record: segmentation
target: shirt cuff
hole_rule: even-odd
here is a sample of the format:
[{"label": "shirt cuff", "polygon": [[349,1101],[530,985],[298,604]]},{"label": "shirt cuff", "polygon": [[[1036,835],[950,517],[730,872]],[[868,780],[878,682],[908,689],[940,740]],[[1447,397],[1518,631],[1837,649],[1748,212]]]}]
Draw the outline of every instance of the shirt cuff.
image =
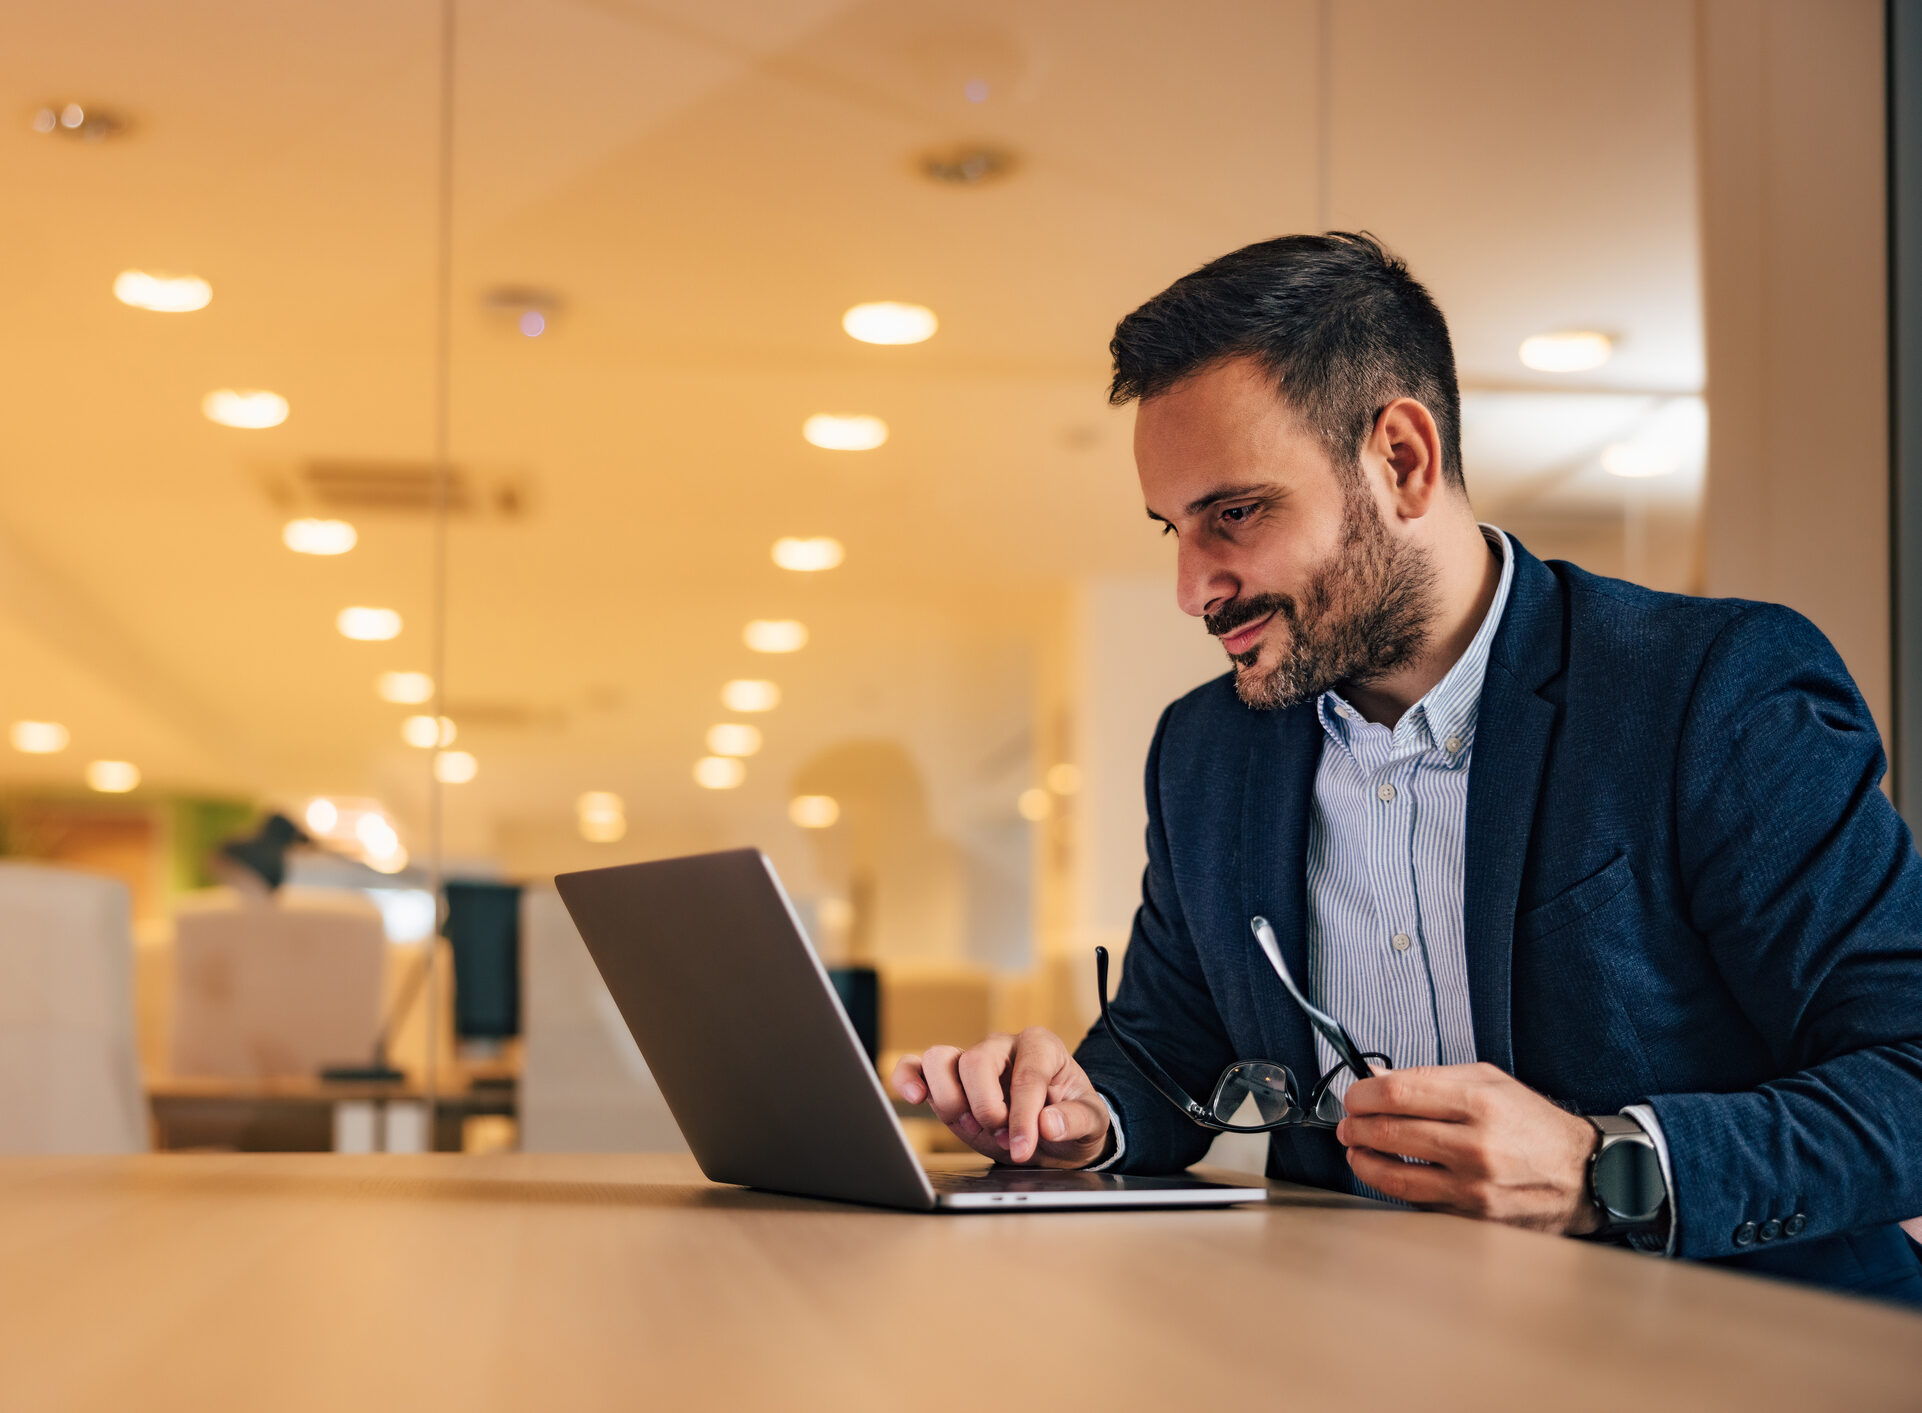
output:
[{"label": "shirt cuff", "polygon": [[[1120,1161],[1125,1154],[1125,1136],[1115,1106],[1105,1093],[1097,1092],[1108,1111],[1110,1120],[1110,1131],[1115,1141],[1115,1151],[1107,1159],[1090,1167],[1085,1171],[1100,1172],[1111,1168]],[[1666,1159],[1664,1158],[1664,1170],[1666,1175]]]},{"label": "shirt cuff", "polygon": [[1633,1105],[1620,1110],[1621,1115],[1633,1119],[1651,1139],[1657,1155],[1668,1200],[1668,1227],[1665,1245],[1661,1253],[1666,1257],[1674,1257],[1678,1228],[1675,1187],[1669,1150],[1660,1122],[1649,1105]]}]

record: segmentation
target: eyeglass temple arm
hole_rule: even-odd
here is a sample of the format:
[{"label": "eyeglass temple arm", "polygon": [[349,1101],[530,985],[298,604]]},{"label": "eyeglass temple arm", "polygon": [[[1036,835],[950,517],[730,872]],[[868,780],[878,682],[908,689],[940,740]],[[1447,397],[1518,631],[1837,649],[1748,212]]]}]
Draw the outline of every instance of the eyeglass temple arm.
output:
[{"label": "eyeglass temple arm", "polygon": [[1251,927],[1258,944],[1286,989],[1317,1031],[1326,1039],[1339,1058],[1360,1079],[1374,1076],[1359,1048],[1338,1021],[1312,1004],[1300,990],[1281,956],[1278,942],[1271,926],[1263,916],[1251,919]]},{"label": "eyeglass temple arm", "polygon": [[1111,1038],[1129,1061],[1165,1099],[1179,1107],[1193,1119],[1206,1122],[1208,1118],[1207,1111],[1175,1082],[1146,1049],[1119,1027],[1110,1013],[1108,998],[1108,950],[1102,946],[1096,946],[1096,957],[1101,1019]]}]

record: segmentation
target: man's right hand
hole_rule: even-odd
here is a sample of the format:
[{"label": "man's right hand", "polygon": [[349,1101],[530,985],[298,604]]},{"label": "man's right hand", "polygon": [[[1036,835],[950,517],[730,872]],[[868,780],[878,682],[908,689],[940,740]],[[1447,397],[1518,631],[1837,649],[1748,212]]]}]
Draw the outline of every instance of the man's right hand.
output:
[{"label": "man's right hand", "polygon": [[964,1052],[952,1046],[933,1046],[921,1055],[905,1055],[891,1075],[895,1093],[912,1104],[927,1101],[937,1118],[976,1151],[1000,1163],[1069,1169],[1085,1167],[1099,1159],[1106,1147],[1110,1125],[1109,1109],[1061,1039],[1047,1029],[1032,1027],[1017,1035],[995,1034]]}]

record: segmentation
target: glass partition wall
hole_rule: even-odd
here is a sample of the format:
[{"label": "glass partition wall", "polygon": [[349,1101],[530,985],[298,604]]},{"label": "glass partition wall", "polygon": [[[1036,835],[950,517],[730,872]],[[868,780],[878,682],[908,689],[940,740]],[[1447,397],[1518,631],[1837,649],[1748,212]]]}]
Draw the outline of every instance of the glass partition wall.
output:
[{"label": "glass partition wall", "polygon": [[[39,17],[0,62],[22,111],[1,147],[24,202],[1,238],[31,270],[9,353],[16,414],[0,422],[0,704],[14,737],[0,764],[0,844],[9,856],[118,878],[131,890],[140,1054],[164,1145],[654,1147],[678,1141],[549,884],[555,872],[733,846],[765,849],[826,961],[878,981],[878,1055],[1037,1022],[1074,1034],[1089,1020],[1092,945],[1123,943],[1142,864],[1141,760],[1161,706],[1222,669],[1217,648],[1173,607],[1171,552],[1141,515],[1126,412],[1106,405],[1107,341],[1119,316],[1205,259],[1283,231],[1368,228],[1405,257],[1449,313],[1461,366],[1468,482],[1479,511],[1534,549],[1665,588],[1695,590],[1704,437],[1687,15],[1655,0],[1595,12],[1514,4],[1316,3],[934,5],[829,1],[716,8],[672,0],[428,1],[265,15],[235,3],[166,16],[84,4]],[[302,831],[277,891],[221,850],[278,813]],[[1371,67],[1390,40],[1451,73],[1446,102]],[[424,961],[443,912],[459,954],[429,982]],[[438,1121],[408,1117],[431,1083]]]}]

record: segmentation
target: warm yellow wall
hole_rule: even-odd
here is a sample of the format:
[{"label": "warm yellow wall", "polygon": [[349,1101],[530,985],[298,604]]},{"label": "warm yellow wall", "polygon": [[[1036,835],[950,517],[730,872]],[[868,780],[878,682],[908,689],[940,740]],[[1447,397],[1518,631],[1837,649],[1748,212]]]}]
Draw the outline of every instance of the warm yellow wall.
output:
[{"label": "warm yellow wall", "polygon": [[1710,443],[1705,543],[1707,592],[1784,602],[1809,616],[1836,643],[1888,739],[1890,692],[1883,7],[1879,0],[1698,0],[1698,109]]}]

